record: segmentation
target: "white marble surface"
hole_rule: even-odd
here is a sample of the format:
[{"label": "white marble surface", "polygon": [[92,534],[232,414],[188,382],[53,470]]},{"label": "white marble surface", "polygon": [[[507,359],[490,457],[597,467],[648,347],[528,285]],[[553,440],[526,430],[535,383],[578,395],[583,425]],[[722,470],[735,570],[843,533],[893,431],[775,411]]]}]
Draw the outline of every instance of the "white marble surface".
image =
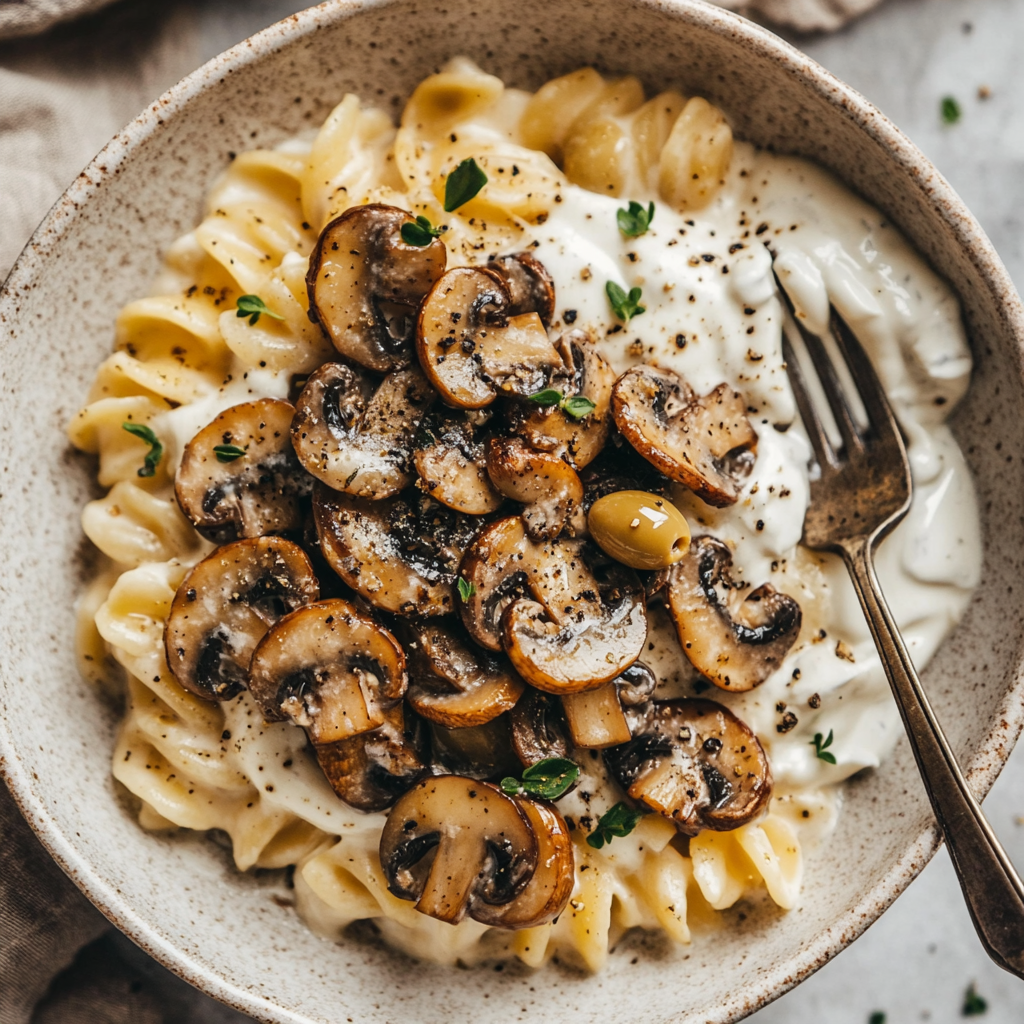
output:
[{"label": "white marble surface", "polygon": [[[929,155],[964,198],[994,242],[1017,285],[1024,289],[1024,76],[1019,52],[1024,33],[1024,3],[1019,0],[890,0],[837,35],[792,40],[873,101]],[[872,1011],[885,1011],[888,1024],[922,1021],[947,1024],[960,1020],[964,990],[972,981],[989,1005],[983,1021],[999,1024],[1024,1021],[1024,985],[992,965],[977,942],[944,850],[888,913],[854,945],[803,985],[750,1019],[759,1024],[867,1024]],[[179,0],[161,5],[160,29],[175,35],[174,57],[145,83],[154,95],[193,67],[260,28],[304,5],[286,0]],[[1015,753],[986,804],[989,817],[1017,865],[1024,865],[1024,803],[1024,744]],[[132,950],[129,955],[144,971],[162,979],[172,1018],[185,1024],[226,1024],[246,1019],[208,1001]],[[947,94],[957,97],[964,112],[960,124],[943,126],[939,114],[940,99]],[[0,71],[20,69],[40,40],[18,51],[0,49]],[[55,170],[54,193],[39,210],[39,216],[84,162],[76,157],[74,166]],[[84,129],[83,147],[97,149],[111,132],[97,125],[95,139]],[[95,60],[117,59],[100,45]],[[989,99],[978,98],[980,86],[992,90]]]}]

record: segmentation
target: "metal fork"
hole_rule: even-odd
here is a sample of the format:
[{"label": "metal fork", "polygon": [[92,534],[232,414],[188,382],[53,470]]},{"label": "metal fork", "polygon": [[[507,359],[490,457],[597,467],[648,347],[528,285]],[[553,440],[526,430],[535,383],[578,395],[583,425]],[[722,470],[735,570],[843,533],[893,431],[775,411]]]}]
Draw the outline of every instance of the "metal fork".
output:
[{"label": "metal fork", "polygon": [[966,782],[926,696],[895,621],[883,597],[873,565],[873,550],[907,514],[911,502],[912,480],[902,436],[887,399],[866,353],[842,318],[832,310],[830,330],[867,414],[867,429],[859,427],[824,344],[794,317],[842,440],[840,447],[833,446],[813,403],[791,345],[783,332],[783,351],[797,404],[820,468],[820,477],[811,482],[809,507],[804,522],[804,543],[810,548],[838,553],[845,561],[905,725],[917,763],[979,937],[992,959],[1006,970],[1024,979],[1024,887]]}]

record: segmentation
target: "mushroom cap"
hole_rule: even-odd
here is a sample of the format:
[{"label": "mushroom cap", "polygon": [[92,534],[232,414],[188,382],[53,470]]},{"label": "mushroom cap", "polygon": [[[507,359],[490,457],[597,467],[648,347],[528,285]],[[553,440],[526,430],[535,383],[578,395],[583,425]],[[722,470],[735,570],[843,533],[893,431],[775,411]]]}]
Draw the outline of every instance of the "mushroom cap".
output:
[{"label": "mushroom cap", "polygon": [[316,487],[313,504],[320,545],[328,564],[349,586],[375,606],[390,612],[431,616],[453,612],[455,604],[453,586],[461,556],[480,526],[478,520],[454,511],[413,490],[400,497],[375,502]]},{"label": "mushroom cap", "polygon": [[543,406],[530,403],[516,403],[509,412],[511,428],[533,449],[550,453],[564,459],[577,470],[581,470],[599,455],[609,438],[613,424],[611,396],[616,374],[599,351],[592,335],[576,328],[562,335],[556,344],[567,370],[563,386],[564,397],[582,396],[590,399],[596,405],[592,412],[581,420],[571,417],[557,404]]},{"label": "mushroom cap", "polygon": [[316,745],[315,752],[324,774],[335,793],[350,806],[366,812],[382,811],[392,805],[398,797],[419,781],[428,769],[425,755],[427,739],[421,722],[399,703],[383,711],[384,721],[381,727],[338,742]]},{"label": "mushroom cap", "polygon": [[517,437],[492,438],[488,448],[487,471],[495,488],[503,494],[526,505],[520,513],[529,536],[534,540],[553,539],[567,527],[571,536],[583,528],[584,521],[582,512],[583,486],[575,469],[556,455],[530,449],[522,439]]},{"label": "mushroom cap", "polygon": [[747,417],[744,396],[722,383],[707,395],[698,397],[677,373],[649,365],[634,366],[617,380],[612,391],[612,405],[615,421],[622,434],[638,452],[661,472],[687,487],[710,506],[722,507],[734,504],[739,496],[738,479],[751,468],[757,436]]},{"label": "mushroom cap", "polygon": [[379,848],[380,862],[391,892],[399,898],[416,901],[416,910],[454,925],[465,916],[489,915],[493,908],[511,903],[526,887],[538,865],[538,842],[530,821],[517,802],[487,783],[452,775],[424,779],[395,802],[383,830]]},{"label": "mushroom cap", "polygon": [[422,417],[436,396],[418,367],[394,371],[376,386],[365,374],[340,363],[326,363],[310,376],[298,399],[291,429],[293,447],[303,468],[332,489],[374,500],[391,497],[411,481],[410,466],[414,437]]},{"label": "mushroom cap", "polygon": [[314,745],[334,743],[384,725],[384,710],[402,698],[408,684],[403,648],[389,631],[343,598],[313,603],[281,618],[263,637],[253,654],[249,671],[249,690],[269,720],[290,719],[305,728]]},{"label": "mushroom cap", "polygon": [[711,700],[686,698],[652,702],[633,727],[633,739],[627,744],[604,751],[606,764],[632,798],[673,821],[681,832],[693,836],[704,830],[727,831],[751,822],[766,809],[772,793],[773,781],[768,758],[752,730],[725,707]]},{"label": "mushroom cap", "polygon": [[417,335],[417,347],[421,365],[446,404],[467,409],[482,409],[501,395],[525,397],[547,388],[555,376],[564,373],[564,366],[537,313],[508,316],[511,298],[507,285],[497,272],[481,267],[461,267],[446,272],[435,284],[420,307]]},{"label": "mushroom cap", "polygon": [[440,238],[423,247],[406,244],[401,237],[402,224],[415,223],[412,214],[393,206],[370,204],[351,208],[324,227],[310,260],[306,279],[311,318],[322,326],[340,354],[367,368],[382,373],[410,364],[413,358],[413,337],[416,307],[445,270],[447,250]]},{"label": "mushroom cap", "polygon": [[520,894],[504,905],[477,904],[473,917],[484,924],[507,929],[518,929],[536,927],[553,920],[565,909],[575,884],[575,860],[572,842],[566,822],[554,805],[548,802],[522,796],[514,798],[520,810],[528,819],[538,843],[537,868]]},{"label": "mushroom cap", "polygon": [[560,758],[573,759],[573,749],[563,705],[559,697],[529,687],[509,715],[512,747],[523,765],[528,767],[533,764],[549,758]]},{"label": "mushroom cap", "polygon": [[414,464],[419,477],[419,486],[434,499],[457,511],[472,515],[485,515],[498,510],[504,498],[494,487],[487,472],[487,445],[478,435],[478,431],[464,413],[458,417],[450,416],[436,423],[432,422],[423,426],[431,432],[431,439],[414,453]]},{"label": "mushroom cap", "polygon": [[554,316],[555,304],[555,290],[554,281],[544,265],[528,251],[489,258],[487,268],[496,272],[505,281],[511,299],[506,315],[512,316],[533,312],[537,313],[545,327],[549,326]]},{"label": "mushroom cap", "polygon": [[504,657],[481,649],[472,643],[455,621],[443,624],[434,620],[406,622],[402,635],[408,653],[410,682],[406,699],[417,713],[426,719],[451,729],[460,729],[484,724],[514,707],[526,687]]},{"label": "mushroom cap", "polygon": [[[309,493],[313,481],[302,471],[291,445],[290,428],[295,409],[289,403],[275,399],[262,399],[230,407],[197,433],[186,445],[174,482],[178,505],[203,536],[217,543],[298,529],[302,520],[298,496]],[[230,444],[244,449],[244,454],[225,463],[218,460],[214,447]]]},{"label": "mushroom cap", "polygon": [[280,537],[261,537],[242,540],[220,547],[196,565],[184,579],[173,599],[164,634],[167,661],[177,681],[190,692],[209,700],[229,700],[245,688],[252,652],[272,624],[282,615],[319,598],[319,587],[310,560],[299,546]]},{"label": "mushroom cap", "polygon": [[729,574],[733,555],[724,543],[708,535],[692,539],[689,554],[670,570],[667,592],[668,604],[684,653],[698,671],[717,686],[728,691],[741,692],[753,689],[777,669],[796,640],[801,627],[802,615],[799,604],[767,583],[741,596],[744,586],[735,583]]}]

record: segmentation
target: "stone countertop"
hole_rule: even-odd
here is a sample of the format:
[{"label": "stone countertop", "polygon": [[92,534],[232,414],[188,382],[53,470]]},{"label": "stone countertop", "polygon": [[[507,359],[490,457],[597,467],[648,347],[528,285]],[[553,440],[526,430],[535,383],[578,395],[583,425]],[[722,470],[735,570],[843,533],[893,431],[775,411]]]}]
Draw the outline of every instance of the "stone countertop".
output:
[{"label": "stone countertop", "polygon": [[[833,36],[791,37],[791,41],[874,102],[922,148],[965,200],[996,246],[1018,287],[1024,289],[1024,76],[1020,71],[1019,47],[1024,35],[1024,3],[1007,0],[887,0],[881,7]],[[868,1024],[873,1012],[885,1012],[888,1024],[924,1021],[946,1024],[961,1020],[964,992],[971,982],[987,1003],[987,1024],[1017,1024],[1024,1019],[1024,985],[991,963],[976,938],[944,849],[896,904],[856,943],[800,987],[749,1019],[757,1024]],[[179,39],[171,59],[149,76],[137,107],[193,68],[262,27],[306,5],[289,0],[179,0],[161,6],[168,27]],[[131,964],[164,987],[175,1020],[185,1024],[226,1024],[247,1019],[201,996],[157,966],[121,936],[111,940]],[[986,803],[987,814],[1014,861],[1024,869],[1024,743],[1015,752]],[[97,136],[82,139],[83,156],[66,169],[67,181],[118,126],[96,125]],[[943,96],[955,96],[963,112],[955,126],[942,123],[940,105]],[[0,74],[18,70],[27,51],[0,48]],[[43,44],[42,40],[19,45],[27,49]],[[137,111],[125,110],[122,121]]]}]

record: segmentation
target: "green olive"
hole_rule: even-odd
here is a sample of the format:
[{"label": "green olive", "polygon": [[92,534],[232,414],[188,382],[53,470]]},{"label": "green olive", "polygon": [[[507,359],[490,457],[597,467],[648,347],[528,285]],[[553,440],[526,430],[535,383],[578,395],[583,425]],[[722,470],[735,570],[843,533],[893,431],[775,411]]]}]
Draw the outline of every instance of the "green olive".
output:
[{"label": "green olive", "polygon": [[590,509],[588,523],[593,540],[611,557],[633,568],[653,570],[667,567],[681,560],[689,549],[691,535],[689,525],[680,511],[667,499],[644,491],[626,490],[612,493],[597,500]]}]

